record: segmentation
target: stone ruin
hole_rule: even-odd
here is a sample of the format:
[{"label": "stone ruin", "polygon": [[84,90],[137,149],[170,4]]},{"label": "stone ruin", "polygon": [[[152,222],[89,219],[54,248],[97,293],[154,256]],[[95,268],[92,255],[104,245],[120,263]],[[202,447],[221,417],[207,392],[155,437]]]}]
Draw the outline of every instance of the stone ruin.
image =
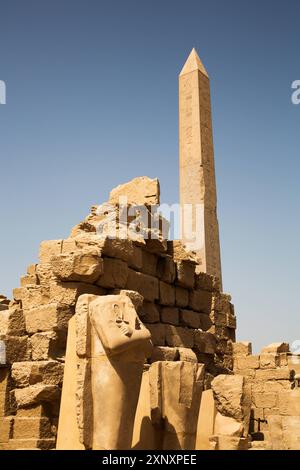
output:
[{"label": "stone ruin", "polygon": [[[180,205],[190,204],[195,212],[201,206],[201,227],[195,233],[203,239],[203,247],[194,250],[183,236],[181,241],[167,240],[168,222],[159,214],[160,192],[158,180],[142,177],[113,189],[107,203],[92,207],[89,215],[73,229],[67,239],[41,242],[38,263],[29,266],[18,287],[13,290],[13,301],[0,295],[0,449],[80,449],[213,450],[300,449],[300,362],[285,343],[270,344],[257,355],[252,355],[251,343],[235,343],[236,318],[231,297],[222,291],[222,281],[211,116],[209,77],[197,53],[193,49],[179,77]],[[181,227],[185,226],[185,219],[180,220]]]},{"label": "stone ruin", "polygon": [[[100,313],[111,299],[116,302],[125,298],[138,313],[138,317],[151,336],[153,346],[147,358],[141,359],[141,372],[137,387],[140,397],[131,416],[132,448],[175,449],[255,449],[300,448],[299,433],[290,431],[300,427],[300,390],[296,387],[294,360],[286,343],[270,345],[257,356],[252,356],[250,343],[235,343],[236,318],[230,296],[220,291],[218,279],[201,271],[199,263],[194,253],[186,251],[181,242],[164,240],[162,233],[152,239],[145,239],[137,233],[130,232],[127,238],[109,238],[110,220],[105,226],[108,214],[98,215],[99,211],[94,206],[86,219],[75,227],[67,239],[41,242],[38,264],[29,266],[10,302],[2,295],[0,301],[0,332],[2,355],[0,391],[1,419],[0,445],[2,449],[96,448],[91,438],[80,437],[80,431],[84,432],[83,420],[92,420],[88,409],[83,418],[79,410],[82,402],[91,403],[79,394],[80,371],[79,362],[87,356],[80,352],[87,335],[78,322],[73,329],[73,339],[68,327],[75,318],[79,318],[82,303],[92,300],[102,299]],[[150,209],[159,205],[159,185],[157,180],[143,178],[119,187],[117,192],[127,197],[129,207],[145,205]],[[72,363],[66,354],[67,343],[77,342],[76,365],[71,375]],[[117,211],[121,211],[113,190],[108,203]],[[71,397],[69,377],[77,381],[75,393]],[[99,224],[107,229],[99,235],[96,230]],[[122,234],[122,223],[118,219],[118,234]],[[73,411],[69,411],[72,400],[75,404]],[[70,430],[70,421],[77,430]],[[81,382],[82,394],[87,392]],[[115,443],[116,448],[124,448],[121,444]],[[65,380],[65,384],[62,399],[62,386]],[[175,394],[175,383],[179,387]]]}]

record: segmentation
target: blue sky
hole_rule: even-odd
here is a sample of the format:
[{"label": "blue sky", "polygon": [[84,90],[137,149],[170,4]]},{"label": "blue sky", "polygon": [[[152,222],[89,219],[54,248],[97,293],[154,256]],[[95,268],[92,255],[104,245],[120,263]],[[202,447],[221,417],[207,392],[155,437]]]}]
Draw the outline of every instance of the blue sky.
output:
[{"label": "blue sky", "polygon": [[192,47],[196,48],[211,77],[214,136],[218,191],[224,289],[232,295],[238,318],[238,340],[253,340],[255,350],[273,341],[299,339],[299,239],[300,232],[299,209],[299,143],[300,106],[291,104],[291,83],[300,78],[299,44],[300,40],[300,3],[296,0],[282,2],[266,0],[188,0],[184,2],[175,0],[114,0],[108,1],[50,0],[0,1],[0,80],[5,80],[7,87],[7,105],[0,105],[0,151],[1,173],[0,198],[1,221],[0,242],[0,291],[9,296],[29,264],[36,261],[40,240],[66,237],[72,227],[88,213],[90,205],[105,201],[111,188],[136,176],[160,177],[163,202],[178,203],[178,89],[177,76]]}]

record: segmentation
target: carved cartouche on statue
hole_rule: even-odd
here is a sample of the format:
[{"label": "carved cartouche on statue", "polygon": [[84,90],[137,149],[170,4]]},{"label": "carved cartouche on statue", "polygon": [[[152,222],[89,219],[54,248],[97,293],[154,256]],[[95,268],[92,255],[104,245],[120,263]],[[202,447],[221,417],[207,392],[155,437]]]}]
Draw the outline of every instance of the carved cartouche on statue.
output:
[{"label": "carved cartouche on statue", "polygon": [[[91,324],[87,330],[89,337],[87,341],[89,352],[87,356],[90,373],[90,401],[82,403],[81,407],[92,407],[92,423],[85,422],[84,426],[92,429],[92,435],[90,441],[93,449],[113,450],[130,448],[136,409],[139,393],[144,362],[151,353],[152,347],[150,332],[146,329],[139,319],[131,299],[126,295],[109,295],[107,296],[87,296],[87,322]],[[83,413],[87,416],[91,416],[91,413]],[[84,396],[86,401],[87,396],[85,392]]]}]

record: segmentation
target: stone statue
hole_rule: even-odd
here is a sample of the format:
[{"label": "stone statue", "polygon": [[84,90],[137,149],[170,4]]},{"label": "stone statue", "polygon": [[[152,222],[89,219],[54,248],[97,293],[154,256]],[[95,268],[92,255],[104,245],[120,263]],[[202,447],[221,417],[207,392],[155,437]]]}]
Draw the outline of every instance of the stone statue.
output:
[{"label": "stone statue", "polygon": [[150,394],[151,419],[154,430],[157,449],[168,450],[194,450],[195,448],[198,417],[203,387],[205,366],[196,362],[180,361],[157,361],[152,364],[149,370]]},{"label": "stone statue", "polygon": [[142,374],[145,358],[151,355],[152,346],[150,333],[140,321],[133,303],[129,296],[123,294],[119,295],[98,296],[86,295],[80,297],[76,312],[77,320],[77,355],[79,359],[77,397],[78,395],[78,421],[82,440],[86,447],[98,450],[121,450],[130,449],[135,415],[139,394]]}]

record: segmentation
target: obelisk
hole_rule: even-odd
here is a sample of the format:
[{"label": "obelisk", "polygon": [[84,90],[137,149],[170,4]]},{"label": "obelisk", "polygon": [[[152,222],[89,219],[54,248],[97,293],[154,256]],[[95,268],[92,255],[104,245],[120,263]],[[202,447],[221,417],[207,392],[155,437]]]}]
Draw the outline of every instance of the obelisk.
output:
[{"label": "obelisk", "polygon": [[[189,249],[194,249],[202,262],[202,270],[207,273],[218,277],[222,286],[221,260],[220,253],[219,231],[217,215],[217,201],[212,128],[210,92],[210,84],[208,74],[195,49],[193,48],[179,76],[179,137],[180,171],[180,203],[184,216],[181,217],[181,239]],[[191,238],[186,229],[190,222],[198,243],[191,242]]]}]

